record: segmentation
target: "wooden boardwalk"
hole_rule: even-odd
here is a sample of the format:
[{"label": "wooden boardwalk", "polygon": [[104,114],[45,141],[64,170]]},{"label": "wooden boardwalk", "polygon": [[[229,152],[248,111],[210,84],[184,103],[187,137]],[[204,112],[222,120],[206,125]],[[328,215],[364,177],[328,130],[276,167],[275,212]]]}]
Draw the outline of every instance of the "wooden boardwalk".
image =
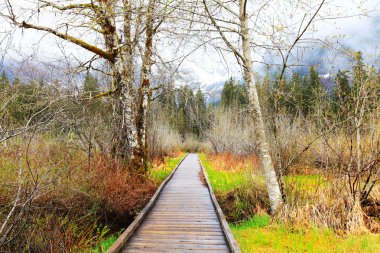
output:
[{"label": "wooden boardwalk", "polygon": [[239,252],[238,248],[234,250],[231,246],[231,235],[227,223],[221,221],[218,211],[219,206],[215,206],[212,192],[210,193],[205,180],[202,180],[203,175],[201,167],[196,154],[189,154],[178,167],[172,177],[163,188],[154,202],[154,204],[133,233],[127,240],[121,252],[227,252]]}]

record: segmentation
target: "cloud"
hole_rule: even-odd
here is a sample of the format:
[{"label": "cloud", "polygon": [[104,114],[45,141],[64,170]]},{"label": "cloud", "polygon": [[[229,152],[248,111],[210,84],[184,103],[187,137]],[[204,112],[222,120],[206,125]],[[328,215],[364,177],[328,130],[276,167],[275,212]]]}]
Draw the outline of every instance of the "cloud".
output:
[{"label": "cloud", "polygon": [[[325,20],[318,23],[318,31],[312,37],[323,39],[328,36],[330,38],[336,34],[343,34],[346,36],[339,41],[345,46],[354,50],[361,50],[372,57],[372,62],[377,62],[379,57],[379,49],[378,42],[380,38],[380,23],[379,0],[371,0],[365,1],[360,10],[356,8],[358,1],[350,0],[336,0],[334,2],[338,9],[345,13],[353,13],[362,10],[376,10],[369,13],[369,17],[356,17],[344,19],[332,20]],[[241,75],[241,68],[237,65],[236,58],[231,54],[225,54],[223,58],[215,49],[209,47],[205,48],[201,48],[184,60],[181,66],[181,70],[189,75],[189,79],[182,83],[191,82],[201,85],[210,85],[214,83],[222,82],[232,76],[239,78]],[[92,55],[71,43],[65,42],[45,33],[31,30],[18,30],[14,35],[14,45],[16,50],[24,54],[34,54],[38,55],[40,59],[57,59],[62,56],[62,50],[72,57],[79,57],[83,60],[88,58]],[[344,66],[349,63],[343,58],[337,58],[326,50],[316,46],[313,50],[309,50],[302,58],[304,64],[320,64],[320,72],[330,72],[332,68],[331,62],[339,66]],[[254,64],[255,71],[264,72],[264,66],[258,63]],[[52,22],[49,15],[39,17],[41,22]],[[164,53],[169,55],[173,47],[168,47]],[[260,59],[260,56],[254,55],[255,60]],[[15,2],[26,2],[23,0],[16,0]],[[278,58],[273,58],[272,61],[278,61]],[[16,53],[10,57],[15,57]]]}]

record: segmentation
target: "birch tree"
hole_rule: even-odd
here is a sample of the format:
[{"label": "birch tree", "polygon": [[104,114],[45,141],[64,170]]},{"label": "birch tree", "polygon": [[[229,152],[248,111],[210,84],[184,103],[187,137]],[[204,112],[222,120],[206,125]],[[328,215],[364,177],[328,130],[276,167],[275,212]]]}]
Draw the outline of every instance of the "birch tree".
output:
[{"label": "birch tree", "polygon": [[[94,97],[111,96],[113,101],[114,115],[112,144],[113,142],[112,154],[130,161],[135,168],[147,167],[147,151],[148,143],[146,121],[146,116],[149,105],[151,67],[154,63],[153,58],[154,36],[170,10],[165,1],[150,0],[144,1],[114,0],[50,1],[43,0],[27,1],[15,1],[6,0],[0,14],[2,18],[6,19],[13,27],[23,29],[31,29],[49,34],[76,45],[83,49],[93,57],[83,64],[91,64],[95,60],[100,60],[108,64],[112,78],[112,85],[111,89]],[[40,20],[40,15],[51,17],[54,21]],[[136,74],[140,71],[140,83],[136,86]]]},{"label": "birch tree", "polygon": [[241,65],[245,82],[248,89],[249,107],[249,115],[254,123],[259,156],[266,180],[272,211],[276,211],[283,203],[283,199],[275,171],[267,138],[266,130],[258,95],[253,67],[253,62],[268,64],[263,56],[253,60],[252,51],[257,56],[277,54],[279,64],[275,62],[271,64],[282,67],[281,79],[286,69],[300,62],[298,56],[300,49],[309,48],[311,43],[315,43],[315,40],[304,39],[315,27],[315,23],[323,17],[319,14],[326,1],[322,0],[317,3],[308,0],[288,1],[256,1],[240,0],[236,1],[210,0],[202,0],[205,12],[204,16],[207,16],[214,30],[223,42],[226,49],[234,55],[237,61]]},{"label": "birch tree", "polygon": [[218,8],[227,10],[231,16],[238,19],[238,23],[234,23],[239,27],[239,36],[241,40],[241,45],[238,47],[234,45],[226,35],[226,29],[219,25],[217,18],[213,14],[213,10],[211,10],[206,0],[203,0],[205,10],[212,24],[217,30],[220,36],[226,45],[233,53],[241,64],[243,68],[243,75],[245,83],[248,88],[249,116],[254,120],[255,126],[256,139],[258,143],[258,148],[261,165],[265,176],[268,194],[272,211],[276,211],[281,205],[283,201],[272,160],[266,135],[265,127],[260,106],[253,69],[251,51],[251,41],[249,27],[249,22],[246,9],[247,7],[247,0],[238,0],[238,12],[236,12],[223,3],[218,1],[214,1]]}]

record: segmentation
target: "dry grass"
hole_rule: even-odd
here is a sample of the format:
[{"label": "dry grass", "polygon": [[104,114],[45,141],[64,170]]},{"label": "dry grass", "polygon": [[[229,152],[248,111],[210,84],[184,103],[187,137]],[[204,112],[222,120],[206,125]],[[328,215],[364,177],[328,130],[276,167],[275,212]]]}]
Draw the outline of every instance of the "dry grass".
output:
[{"label": "dry grass", "polygon": [[[257,168],[257,161],[253,159],[242,158],[229,154],[218,155],[200,156],[204,165],[208,172],[212,186],[216,191],[216,195],[225,215],[231,224],[231,228],[243,252],[279,252],[283,251],[296,252],[377,252],[376,249],[380,246],[379,235],[368,232],[379,232],[379,221],[368,215],[369,211],[363,212],[359,202],[352,199],[345,189],[346,184],[343,180],[328,172],[308,165],[304,168],[300,165],[284,178],[287,202],[280,211],[271,218],[268,214],[268,203],[264,180]],[[378,186],[372,196],[379,192]],[[375,207],[370,207],[373,212]]]},{"label": "dry grass", "polygon": [[18,181],[17,172],[18,165],[17,152],[19,142],[23,151],[23,187],[21,203],[25,200],[37,183],[39,190],[23,216],[21,222],[20,231],[16,230],[13,235],[19,233],[17,238],[3,247],[1,249],[10,252],[78,252],[87,250],[95,245],[99,245],[107,237],[128,226],[135,216],[147,203],[158,187],[159,181],[147,175],[140,175],[129,172],[126,163],[98,154],[93,156],[89,164],[85,153],[72,148],[68,145],[48,136],[36,136],[30,143],[26,159],[27,142],[18,139],[13,143],[9,143],[7,148],[0,151],[0,221],[4,220],[13,203]]},{"label": "dry grass", "polygon": [[[298,168],[297,172],[303,171],[306,174],[297,174],[294,172],[289,175],[284,177],[286,197],[286,203],[280,211],[274,217],[277,222],[292,224],[298,226],[320,227],[321,228],[331,229],[338,233],[356,233],[365,232],[367,228],[374,232],[377,231],[378,225],[374,218],[363,212],[359,202],[354,200],[345,188],[347,185],[343,178],[338,178],[327,171],[307,166],[306,169]],[[260,172],[257,168],[257,159],[254,157],[240,157],[230,153],[226,154],[210,155],[207,157],[201,156],[203,163],[208,171],[211,183],[216,192],[219,201],[227,217],[230,222],[240,222],[243,220],[248,219],[254,215],[268,210],[265,182]],[[373,211],[377,206],[370,209]],[[379,191],[377,186],[375,192]]]},{"label": "dry grass", "polygon": [[212,168],[222,171],[235,172],[240,172],[250,170],[255,170],[257,173],[258,163],[259,162],[257,156],[253,155],[247,156],[237,156],[233,154],[228,152],[229,153],[223,153],[215,155],[210,155],[208,156],[212,166]]}]

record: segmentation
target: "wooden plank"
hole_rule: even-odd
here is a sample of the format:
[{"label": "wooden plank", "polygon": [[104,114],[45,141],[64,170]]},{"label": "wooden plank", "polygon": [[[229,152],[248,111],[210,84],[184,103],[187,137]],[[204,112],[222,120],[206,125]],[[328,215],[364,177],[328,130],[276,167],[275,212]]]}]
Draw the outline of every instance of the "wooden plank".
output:
[{"label": "wooden plank", "polygon": [[197,155],[193,154],[186,156],[185,158],[170,176],[170,178],[162,188],[159,195],[152,206],[149,210],[149,214],[144,215],[133,232],[127,239],[122,252],[231,252],[231,246],[221,219],[213,199],[210,190],[210,186],[205,186],[198,175],[204,171]]},{"label": "wooden plank", "polygon": [[164,249],[168,250],[173,249],[180,249],[193,250],[197,249],[210,250],[220,250],[225,249],[223,250],[228,250],[228,245],[219,245],[199,244],[161,244],[152,242],[150,243],[130,243],[128,249],[141,249],[145,250],[154,249]]},{"label": "wooden plank", "polygon": [[[176,249],[172,250],[164,249],[152,249],[154,248],[148,250],[149,253],[190,253],[188,252],[195,253],[225,253],[226,251],[227,250],[213,249],[206,249],[208,250],[200,249],[194,249],[190,251],[186,249]],[[124,252],[132,253],[136,253],[147,252],[146,250],[138,249],[127,249],[129,250],[124,250],[121,252],[126,253]]]},{"label": "wooden plank", "polygon": [[[210,240],[225,240],[224,234],[220,235],[216,235],[204,234],[203,235],[197,234],[186,234],[186,235],[175,233],[177,234],[173,234],[169,237],[165,234],[150,234],[148,240],[158,240],[170,238],[171,239],[180,241],[183,240]],[[136,233],[131,239],[131,240],[136,239],[147,239],[147,237],[145,237],[140,233]]]},{"label": "wooden plank", "polygon": [[176,171],[179,167],[182,162],[186,159],[187,155],[186,155],[173,170],[169,176],[165,179],[156,192],[152,198],[131,224],[121,235],[116,241],[107,251],[107,253],[115,253],[119,252],[141,223],[144,218],[148,213],[150,211],[154,204],[157,200],[161,192],[164,188],[165,186],[173,176]]},{"label": "wooden plank", "polygon": [[201,166],[205,179],[208,188],[210,193],[213,204],[215,208],[222,227],[230,247],[230,248],[233,253],[241,253],[241,251],[233,235],[225,218],[221,208],[215,196],[208,178],[208,175],[202,164],[202,163],[198,156],[198,159]]},{"label": "wooden plank", "polygon": [[[168,244],[180,242],[180,243],[189,244],[199,243],[201,241],[198,239],[188,239],[186,238],[178,240],[177,238],[164,238],[158,239],[156,237],[154,241],[159,243],[162,244]],[[209,245],[227,245],[227,243],[225,239],[223,238],[219,239],[216,239],[202,240],[202,243]],[[152,242],[152,239],[150,238],[134,238],[130,240],[130,243],[135,243],[133,242],[140,243],[148,243]]]}]

